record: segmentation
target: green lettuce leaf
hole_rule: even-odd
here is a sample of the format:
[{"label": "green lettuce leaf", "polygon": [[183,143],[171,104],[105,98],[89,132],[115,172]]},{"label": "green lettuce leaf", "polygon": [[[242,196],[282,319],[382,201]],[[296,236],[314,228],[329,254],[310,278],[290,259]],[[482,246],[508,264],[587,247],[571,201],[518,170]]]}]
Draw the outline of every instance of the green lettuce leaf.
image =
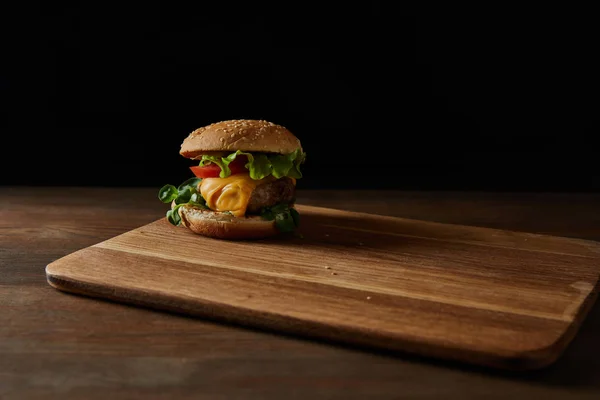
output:
[{"label": "green lettuce leaf", "polygon": [[235,157],[230,160],[226,157],[221,157],[210,155],[203,155],[200,161],[199,166],[205,166],[210,163],[216,164],[221,168],[220,177],[224,178],[231,175],[231,171],[228,166],[229,164]]},{"label": "green lettuce leaf", "polygon": [[258,180],[263,179],[272,173],[271,163],[268,157],[264,154],[258,154],[251,158],[248,156],[248,163],[244,166],[249,170],[249,174],[252,179]]},{"label": "green lettuce leaf", "polygon": [[296,230],[300,224],[300,216],[297,210],[288,204],[280,203],[270,207],[266,207],[262,209],[260,214],[263,219],[268,220],[274,220],[276,228],[281,232],[291,232]]},{"label": "green lettuce leaf", "polygon": [[277,155],[271,157],[269,161],[270,161],[271,165],[271,172],[274,177],[279,179],[280,178],[287,176],[290,171],[294,166],[294,162],[289,155]]},{"label": "green lettuce leaf", "polygon": [[287,176],[298,179],[302,178],[302,174],[300,170],[300,165],[304,162],[306,157],[306,153],[302,152],[299,148],[296,151],[288,155],[289,159],[293,163],[293,167],[289,170]]},{"label": "green lettuce leaf", "polygon": [[254,155],[251,153],[239,151],[229,154],[228,156],[221,159],[222,164],[227,168],[225,170],[220,164],[216,164],[221,167],[220,177],[224,178],[225,177],[230,176],[231,172],[228,165],[236,159],[240,155],[245,155],[249,161],[245,164],[245,168],[249,170],[249,174],[252,179],[259,180],[271,174],[271,169],[269,159],[263,154]]},{"label": "green lettuce leaf", "polygon": [[199,178],[192,178],[187,180],[177,187],[169,184],[165,185],[159,190],[158,199],[164,203],[176,202],[174,207],[166,212],[166,217],[170,223],[176,226],[180,225],[181,219],[178,210],[181,206],[187,205],[207,209],[206,201],[198,190],[198,185],[202,180]]},{"label": "green lettuce leaf", "polygon": [[305,161],[306,153],[299,149],[287,155],[243,152],[239,150],[225,157],[221,157],[210,155],[203,155],[198,166],[204,166],[210,163],[218,165],[221,169],[219,176],[223,178],[230,176],[231,172],[229,164],[235,160],[239,155],[243,155],[247,156],[248,162],[244,165],[249,171],[249,175],[252,179],[259,180],[271,175],[278,179],[286,176],[297,179],[302,178],[302,174],[300,170],[300,165]]}]

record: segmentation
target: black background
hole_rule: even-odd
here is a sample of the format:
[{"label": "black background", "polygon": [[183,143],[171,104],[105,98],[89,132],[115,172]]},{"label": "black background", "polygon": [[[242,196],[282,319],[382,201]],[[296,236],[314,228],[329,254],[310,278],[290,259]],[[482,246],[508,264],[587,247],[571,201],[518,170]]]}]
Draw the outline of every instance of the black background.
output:
[{"label": "black background", "polygon": [[266,119],[286,126],[299,137],[308,155],[301,188],[357,188],[599,191],[598,147],[590,140],[600,131],[598,94],[600,65],[597,60],[600,26],[591,10],[544,7],[540,9],[451,7],[419,10],[402,8],[402,2],[248,2],[199,2],[191,3],[147,1],[143,2],[19,3],[3,9],[0,84],[2,147],[1,184],[36,185],[161,186],[166,183],[178,184],[189,177],[189,162],[178,154],[180,143],[193,129],[219,120],[242,118]]}]

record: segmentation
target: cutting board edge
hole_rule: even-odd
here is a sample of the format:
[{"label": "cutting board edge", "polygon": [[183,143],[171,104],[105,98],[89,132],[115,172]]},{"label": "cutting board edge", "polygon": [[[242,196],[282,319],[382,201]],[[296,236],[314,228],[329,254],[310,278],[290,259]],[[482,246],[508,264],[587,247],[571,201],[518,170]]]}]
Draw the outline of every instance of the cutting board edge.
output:
[{"label": "cutting board edge", "polygon": [[[95,299],[131,306],[142,307],[151,311],[160,311],[185,316],[199,318],[218,323],[224,323],[238,327],[287,336],[299,339],[313,339],[336,346],[340,346],[395,355],[407,355],[418,358],[436,359],[441,362],[456,362],[466,365],[475,365],[496,369],[524,372],[542,369],[554,364],[562,355],[576,335],[584,319],[595,303],[597,296],[597,290],[593,290],[583,302],[574,319],[553,342],[538,349],[519,351],[506,355],[480,352],[466,348],[449,348],[423,341],[400,340],[388,337],[374,337],[352,329],[341,329],[335,326],[313,321],[302,320],[287,316],[256,311],[242,312],[234,306],[207,301],[203,303],[191,301],[184,302],[188,307],[177,306],[183,302],[180,298],[169,299],[169,295],[149,296],[143,290],[125,289],[126,295],[114,295],[114,288],[98,284],[74,280],[51,272],[51,266],[60,261],[60,259],[46,266],[46,277],[50,286],[59,291]],[[207,306],[221,309],[216,316],[205,311]],[[326,335],[319,332],[331,332]]]},{"label": "cutting board edge", "polygon": [[[521,230],[515,230],[491,227],[479,225],[460,224],[404,217],[348,210],[340,208],[334,208],[301,204],[296,204],[296,208],[300,211],[305,210],[319,211],[323,212],[328,211],[333,211],[348,215],[376,217],[388,220],[398,220],[408,222],[438,226],[444,226],[500,233],[512,233],[520,235],[532,237],[564,240],[579,244],[593,247],[598,254],[598,258],[600,258],[600,241],[575,237],[555,235],[548,233],[539,233]],[[150,225],[166,222],[166,217],[159,217],[149,222],[136,227],[95,243],[88,247],[99,245],[102,243],[135,231],[139,231]],[[187,229],[181,226],[180,229]],[[223,239],[214,239],[217,240],[225,240]]]},{"label": "cutting board edge", "polygon": [[[350,215],[375,217],[392,220],[396,220],[440,226],[446,226],[482,230],[493,232],[508,232],[526,236],[545,238],[549,238],[562,239],[598,247],[598,256],[600,259],[600,241],[591,239],[557,235],[548,233],[539,233],[523,230],[519,230],[499,228],[495,228],[481,225],[463,224],[437,221],[389,215],[365,212],[363,211],[355,211],[338,208],[325,207],[300,204],[296,204],[296,208],[300,210],[304,208],[308,210],[321,211],[332,211],[346,213]],[[150,223],[155,223],[166,218],[160,218]]]}]

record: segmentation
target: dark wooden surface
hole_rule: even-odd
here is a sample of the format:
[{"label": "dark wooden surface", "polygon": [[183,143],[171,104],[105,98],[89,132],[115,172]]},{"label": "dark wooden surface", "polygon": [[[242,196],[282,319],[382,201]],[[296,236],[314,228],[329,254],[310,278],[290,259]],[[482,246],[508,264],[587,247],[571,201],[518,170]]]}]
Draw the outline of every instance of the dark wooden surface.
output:
[{"label": "dark wooden surface", "polygon": [[[277,399],[332,398],[340,399],[369,398],[492,398],[600,399],[600,309],[595,306],[564,355],[552,367],[529,373],[510,373],[409,356],[400,357],[271,334],[61,293],[47,285],[44,269],[47,264],[67,254],[153,221],[164,214],[164,206],[156,197],[157,189],[61,188],[1,187],[0,194],[0,399],[43,398],[215,398],[220,399],[243,398]],[[299,203],[428,220],[600,240],[600,195],[459,193],[451,192],[323,192],[299,191]]]}]

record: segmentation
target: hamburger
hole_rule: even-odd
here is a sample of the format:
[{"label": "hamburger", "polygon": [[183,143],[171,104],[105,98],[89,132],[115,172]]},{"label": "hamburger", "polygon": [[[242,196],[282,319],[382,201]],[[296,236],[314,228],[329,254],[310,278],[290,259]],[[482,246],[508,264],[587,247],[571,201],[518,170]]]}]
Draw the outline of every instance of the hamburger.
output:
[{"label": "hamburger", "polygon": [[294,231],[299,225],[299,214],[295,208],[297,178],[302,178],[301,167],[306,157],[298,138],[284,126],[261,120],[240,119],[217,122],[194,130],[183,140],[179,153],[184,157],[195,161],[189,168],[193,176],[178,186],[167,184],[160,189],[158,196],[161,201],[172,206],[166,213],[167,220],[173,225],[186,227],[195,234],[222,239],[258,239]]}]

